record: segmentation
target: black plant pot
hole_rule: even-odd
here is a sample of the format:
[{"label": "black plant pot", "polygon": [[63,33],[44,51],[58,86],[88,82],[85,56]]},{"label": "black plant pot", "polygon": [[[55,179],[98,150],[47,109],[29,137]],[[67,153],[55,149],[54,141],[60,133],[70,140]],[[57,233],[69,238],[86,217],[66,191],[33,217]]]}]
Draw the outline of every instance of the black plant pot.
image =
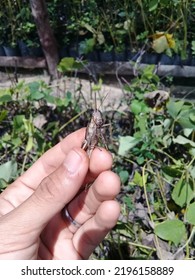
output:
[{"label": "black plant pot", "polygon": [[174,57],[169,57],[168,55],[164,54],[162,54],[161,57],[160,61],[161,65],[174,65]]},{"label": "black plant pot", "polygon": [[0,56],[6,56],[3,46],[0,45]]},{"label": "black plant pot", "polygon": [[44,55],[43,50],[41,46],[37,46],[39,47],[29,47],[28,50],[29,48],[29,53],[30,57],[43,57]]},{"label": "black plant pot", "polygon": [[134,55],[130,50],[126,50],[126,56],[125,54],[126,60],[127,61],[133,60],[132,59]]},{"label": "black plant pot", "polygon": [[148,52],[144,53],[144,54],[141,60],[141,63],[146,64],[154,64],[154,65],[158,63],[158,54],[156,53],[146,53]]},{"label": "black plant pot", "polygon": [[98,53],[95,51],[93,51],[89,53],[83,58],[86,58],[88,61],[97,62],[99,61]]},{"label": "black plant pot", "polygon": [[68,57],[69,56],[68,52],[68,48],[65,46],[63,47],[59,50],[60,58]]},{"label": "black plant pot", "polygon": [[19,41],[18,44],[20,51],[22,57],[26,57],[30,56],[29,49],[27,45],[24,41]]},{"label": "black plant pot", "polygon": [[99,51],[100,61],[105,62],[109,62],[114,61],[114,52],[113,51],[107,52],[102,52],[104,51],[100,52]]},{"label": "black plant pot", "polygon": [[78,48],[76,44],[74,45],[75,44],[71,45],[68,49],[68,56],[71,57],[78,58],[79,57],[79,53]]},{"label": "black plant pot", "polygon": [[118,53],[120,52],[115,52],[114,55],[114,60],[117,61],[122,61],[122,62],[126,60],[126,54],[124,50],[123,52]]},{"label": "black plant pot", "polygon": [[15,56],[20,56],[20,52],[18,46],[14,47],[7,46],[3,46],[6,56],[12,56],[10,57]]}]

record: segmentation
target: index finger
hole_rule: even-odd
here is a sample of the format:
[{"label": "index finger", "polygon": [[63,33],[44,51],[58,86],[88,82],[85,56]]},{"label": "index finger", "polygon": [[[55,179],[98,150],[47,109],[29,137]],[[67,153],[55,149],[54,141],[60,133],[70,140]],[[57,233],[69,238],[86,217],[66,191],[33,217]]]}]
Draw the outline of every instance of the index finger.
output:
[{"label": "index finger", "polygon": [[82,141],[84,140],[85,134],[85,128],[82,128],[70,134],[56,145],[50,149],[39,158],[19,179],[23,182],[22,183],[28,186],[33,189],[36,189],[40,183],[43,179],[44,178],[50,174],[60,166],[64,160],[67,154],[72,148],[77,147],[81,147]]}]

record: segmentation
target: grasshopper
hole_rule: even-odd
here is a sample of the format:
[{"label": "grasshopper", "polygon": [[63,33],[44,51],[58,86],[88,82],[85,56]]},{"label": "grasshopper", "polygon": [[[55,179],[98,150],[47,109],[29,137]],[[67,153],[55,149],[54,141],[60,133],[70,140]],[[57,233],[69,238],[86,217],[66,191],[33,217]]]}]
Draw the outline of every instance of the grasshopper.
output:
[{"label": "grasshopper", "polygon": [[86,129],[85,139],[84,140],[82,144],[81,148],[86,151],[90,159],[92,153],[94,149],[98,144],[101,138],[101,141],[105,148],[108,150],[108,149],[104,135],[103,127],[110,125],[108,124],[104,124],[102,113],[101,111],[97,109],[96,94],[95,92],[95,108],[92,114],[91,120],[90,121]]}]

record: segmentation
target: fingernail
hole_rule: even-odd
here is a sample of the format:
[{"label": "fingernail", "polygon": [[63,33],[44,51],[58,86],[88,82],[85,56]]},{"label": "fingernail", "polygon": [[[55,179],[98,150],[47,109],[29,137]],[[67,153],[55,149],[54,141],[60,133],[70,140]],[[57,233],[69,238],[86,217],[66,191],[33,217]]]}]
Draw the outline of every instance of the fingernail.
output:
[{"label": "fingernail", "polygon": [[72,174],[76,172],[79,168],[82,161],[82,160],[81,156],[76,152],[77,151],[71,150],[67,156],[65,160],[64,164],[68,172]]}]

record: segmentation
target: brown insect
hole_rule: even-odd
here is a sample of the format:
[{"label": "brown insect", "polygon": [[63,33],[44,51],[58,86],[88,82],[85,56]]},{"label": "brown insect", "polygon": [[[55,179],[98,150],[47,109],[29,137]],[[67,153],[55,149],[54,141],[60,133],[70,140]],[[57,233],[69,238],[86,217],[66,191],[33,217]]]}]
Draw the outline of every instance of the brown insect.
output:
[{"label": "brown insect", "polygon": [[96,94],[95,95],[95,108],[92,114],[92,117],[88,125],[86,130],[85,139],[82,144],[81,148],[86,151],[90,159],[92,153],[94,149],[98,144],[100,140],[106,149],[108,150],[107,144],[104,135],[104,127],[110,125],[108,124],[104,124],[102,113],[101,111],[97,109]]}]

